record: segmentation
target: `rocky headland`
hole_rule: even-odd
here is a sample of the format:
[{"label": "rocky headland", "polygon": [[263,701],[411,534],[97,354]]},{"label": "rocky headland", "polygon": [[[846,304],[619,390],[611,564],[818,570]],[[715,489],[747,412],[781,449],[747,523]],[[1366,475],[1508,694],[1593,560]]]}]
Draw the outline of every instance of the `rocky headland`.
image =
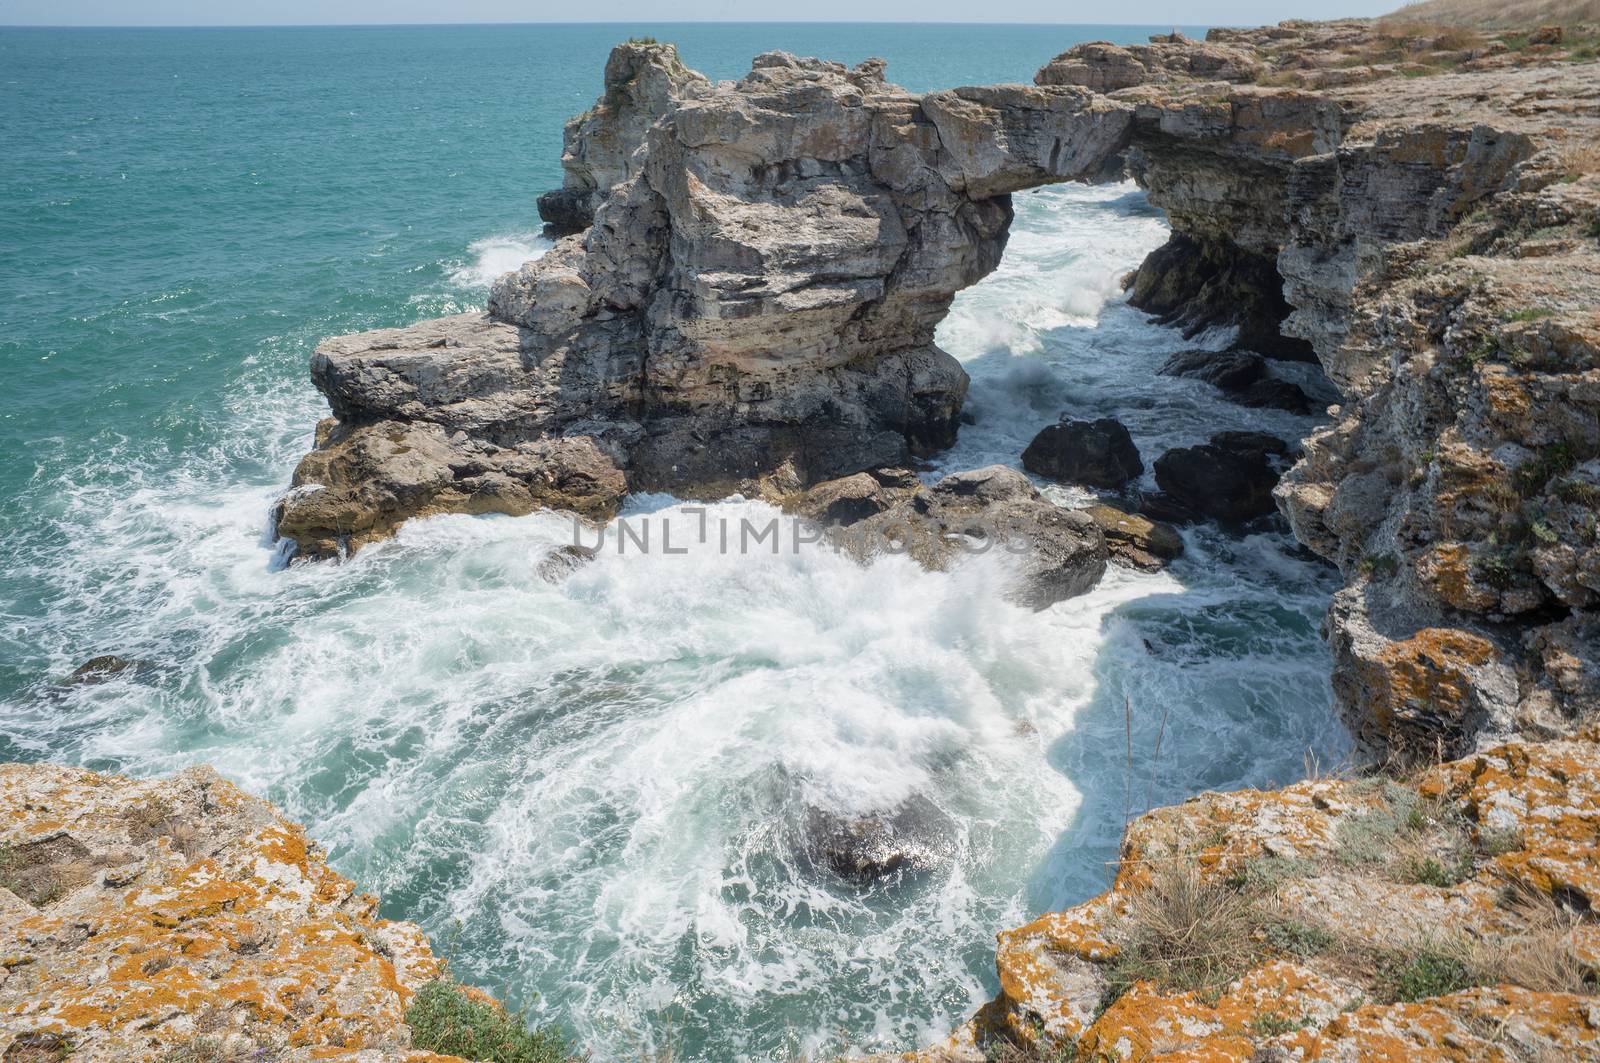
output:
[{"label": "rocky headland", "polygon": [[446,974],[419,926],[377,918],[377,900],[330,869],[302,829],[205,767],[160,780],[137,780],[58,766],[6,764],[0,771],[0,1055],[15,1062],[72,1059],[202,1061],[260,1059],[438,1060],[450,1058],[415,1049],[406,1014],[420,991]]},{"label": "rocky headland", "polygon": [[[486,311],[325,341],[311,371],[332,409],[275,515],[300,560],[341,557],[428,513],[523,513],[546,506],[605,521],[631,490],[764,498],[816,522],[864,554],[893,536],[929,568],[949,564],[951,537],[979,528],[1027,550],[1013,598],[1037,608],[1092,587],[1109,560],[1152,568],[1183,547],[1160,519],[1246,521],[1274,513],[1345,577],[1326,617],[1336,704],[1371,775],[1197,798],[1132,822],[1108,892],[1000,936],[998,998],[925,1058],[1304,1059],[1600,1059],[1596,924],[1600,829],[1600,70],[1591,29],[1550,27],[1503,33],[1351,19],[1072,47],[1023,84],[911,94],[887,81],[883,62],[844,65],[768,52],[741,81],[715,84],[684,67],[671,45],[625,43],[607,62],[604,95],[566,128],[563,186],[539,200],[557,246],[494,284]],[[5,767],[0,904],[8,913],[0,998],[6,1059],[78,1045],[93,1058],[158,1058],[189,1036],[280,1044],[293,1055],[408,1058],[407,1006],[440,969],[415,927],[385,923],[269,809],[203,771],[160,783],[116,780],[67,769]],[[1128,173],[1168,215],[1173,237],[1128,277],[1131,303],[1190,333],[1232,325],[1238,349],[1172,364],[1250,402],[1266,359],[1314,360],[1342,395],[1327,425],[1297,445],[1227,434],[1165,455],[1139,455],[1110,424],[1064,421],[1018,457],[1031,472],[1116,493],[1149,462],[1162,492],[1076,512],[1050,505],[1021,473],[996,466],[922,483],[914,463],[950,445],[959,429],[966,374],[932,339],[955,294],[995,268],[1006,245],[1013,193],[1052,182],[1113,180]]]}]

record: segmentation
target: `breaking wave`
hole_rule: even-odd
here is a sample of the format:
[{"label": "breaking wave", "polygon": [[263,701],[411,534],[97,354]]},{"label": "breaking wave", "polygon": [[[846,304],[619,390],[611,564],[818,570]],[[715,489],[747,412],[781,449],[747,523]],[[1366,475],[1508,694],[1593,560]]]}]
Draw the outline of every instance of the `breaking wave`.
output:
[{"label": "breaking wave", "polygon": [[[48,757],[145,775],[206,761],[305,822],[341,870],[384,895],[384,915],[421,920],[461,975],[573,1030],[600,1060],[671,1048],[679,1059],[791,1058],[799,1053],[907,1048],[936,1038],[994,992],[994,932],[1102,889],[1127,815],[1204,789],[1292,780],[1306,751],[1337,761],[1344,741],[1329,709],[1326,654],[1315,632],[1334,579],[1280,536],[1189,531],[1187,557],[1159,576],[1114,569],[1094,592],[1032,614],[997,594],[999,557],[974,558],[945,575],[890,557],[863,568],[823,549],[733,552],[685,536],[686,554],[607,549],[557,583],[540,578],[540,562],[574,534],[556,515],[420,520],[346,563],[273,570],[260,525],[321,407],[302,382],[306,335],[271,341],[229,410],[230,423],[203,449],[165,453],[106,438],[94,478],[44,465],[30,489],[48,520],[10,555],[22,575],[49,588],[36,609],[7,605],[0,642],[59,676],[92,651],[114,650],[150,663],[134,677],[65,690],[44,681],[0,715],[0,742],[9,757]],[[1130,187],[1058,188],[1020,197],[1012,240],[997,274],[961,296],[938,336],[971,372],[973,416],[944,468],[1015,461],[1032,433],[1064,411],[1121,416],[1147,457],[1230,426],[1303,434],[1311,420],[1229,406],[1202,384],[1152,375],[1180,340],[1123,304],[1118,277],[1165,237],[1164,223]],[[817,866],[811,817],[877,813],[911,800],[939,824],[941,861],[915,875],[862,888]],[[549,245],[523,233],[476,241],[448,275],[457,287],[479,288]],[[668,497],[635,498],[629,516],[692,523],[702,518]],[[773,511],[737,498],[708,507],[710,520],[768,520]]]}]

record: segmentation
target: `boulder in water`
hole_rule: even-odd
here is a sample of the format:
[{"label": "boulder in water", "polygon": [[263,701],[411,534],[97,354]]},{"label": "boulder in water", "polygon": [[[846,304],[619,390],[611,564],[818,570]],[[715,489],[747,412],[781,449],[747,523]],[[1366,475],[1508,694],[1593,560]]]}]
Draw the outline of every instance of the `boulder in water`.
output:
[{"label": "boulder in water", "polygon": [[1230,392],[1228,396],[1231,400],[1245,407],[1279,409],[1292,413],[1304,415],[1312,412],[1313,406],[1311,399],[1300,386],[1290,381],[1274,378],[1265,378],[1238,392]]},{"label": "boulder in water", "polygon": [[1265,360],[1260,356],[1249,352],[1236,350],[1220,351],[1198,349],[1176,352],[1158,370],[1159,374],[1203,381],[1226,391],[1236,391],[1247,387],[1261,379],[1265,373]]},{"label": "boulder in water", "polygon": [[576,544],[568,544],[554,550],[541,559],[537,567],[537,574],[545,581],[551,583],[559,583],[584,565],[595,560],[599,552],[597,547],[587,547]]},{"label": "boulder in water", "polygon": [[1259,355],[1243,350],[1210,351],[1206,350],[1191,350],[1174,353],[1158,371],[1164,375],[1200,380],[1218,387],[1230,401],[1251,408],[1273,408],[1299,414],[1309,413],[1312,408],[1311,400],[1300,386],[1292,382],[1268,375],[1266,361]]},{"label": "boulder in water", "polygon": [[1182,555],[1185,545],[1177,530],[1169,524],[1107,504],[1098,504],[1085,510],[1105,534],[1109,554],[1113,559],[1142,571],[1157,571],[1165,567],[1166,562]]},{"label": "boulder in water", "polygon": [[137,662],[112,654],[93,657],[73,671],[66,681],[67,685],[86,685],[104,682],[118,675],[137,671],[138,666]]},{"label": "boulder in water", "polygon": [[1067,420],[1048,426],[1036,435],[1022,454],[1022,465],[1029,471],[1056,481],[1117,489],[1144,472],[1144,464],[1125,426],[1113,418],[1101,418],[1093,421]]},{"label": "boulder in water", "polygon": [[905,874],[925,873],[947,863],[955,852],[956,824],[931,800],[921,795],[914,795],[890,810],[855,815],[814,807],[808,808],[805,815],[804,844],[813,862],[852,884],[863,886]]},{"label": "boulder in water", "polygon": [[905,470],[882,469],[821,483],[784,501],[786,511],[823,524],[838,547],[864,561],[885,553],[904,553],[929,570],[947,570],[961,553],[986,553],[998,548],[1017,557],[1020,573],[1007,594],[1014,602],[1038,610],[1091,589],[1104,573],[1107,556],[1104,535],[1087,514],[1057,506],[1043,497],[1024,474],[1010,468],[998,465],[950,474],[928,488]]},{"label": "boulder in water", "polygon": [[1197,516],[1235,524],[1276,512],[1272,494],[1281,472],[1272,459],[1287,455],[1290,447],[1281,439],[1258,432],[1224,432],[1213,436],[1207,444],[1168,451],[1155,461],[1156,482],[1168,499]]}]

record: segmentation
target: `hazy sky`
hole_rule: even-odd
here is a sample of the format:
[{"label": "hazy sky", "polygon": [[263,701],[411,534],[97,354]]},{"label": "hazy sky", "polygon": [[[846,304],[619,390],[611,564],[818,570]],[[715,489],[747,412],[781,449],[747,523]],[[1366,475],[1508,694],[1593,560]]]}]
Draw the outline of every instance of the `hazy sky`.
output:
[{"label": "hazy sky", "polygon": [[1293,17],[1319,18],[1380,14],[1397,7],[1404,0],[1125,0],[1119,3],[1053,0],[810,0],[802,6],[745,0],[603,0],[577,6],[566,0],[221,0],[0,0],[0,25],[305,25],[309,24],[603,21],[653,23],[706,20],[749,21],[945,21],[1218,25],[1258,25]]}]

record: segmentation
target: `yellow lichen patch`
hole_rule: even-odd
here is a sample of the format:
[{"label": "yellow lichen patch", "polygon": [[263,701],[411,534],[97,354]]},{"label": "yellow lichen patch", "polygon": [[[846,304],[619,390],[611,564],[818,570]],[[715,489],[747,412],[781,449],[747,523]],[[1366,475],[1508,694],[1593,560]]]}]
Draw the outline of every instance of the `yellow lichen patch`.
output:
[{"label": "yellow lichen patch", "polygon": [[1256,1054],[1257,1044],[1301,1025],[1327,1023],[1360,996],[1355,987],[1325,977],[1293,963],[1274,962],[1252,970],[1227,988],[1212,1004],[1199,992],[1167,994],[1148,983],[1138,983],[1108,1008],[1079,1041],[1079,1050],[1092,1058],[1099,1053],[1121,1058],[1249,1060]]},{"label": "yellow lichen patch", "polygon": [[1432,769],[1419,785],[1421,793],[1458,803],[1483,831],[1515,832],[1519,839],[1517,847],[1494,858],[1498,873],[1548,894],[1570,893],[1590,904],[1600,901],[1600,771],[1593,744],[1583,741],[1506,745]]},{"label": "yellow lichen patch", "polygon": [[1447,1063],[1485,1063],[1531,1058],[1575,1060],[1595,1058],[1600,1048],[1600,1030],[1590,1020],[1593,1001],[1567,994],[1539,994],[1507,985],[1463,992],[1412,1003],[1364,1006],[1319,1030],[1296,1033],[1282,1043],[1292,1058],[1372,1061],[1376,1063],[1411,1063],[1416,1060],[1435,1060]]},{"label": "yellow lichen patch", "polygon": [[1473,576],[1471,554],[1463,543],[1449,542],[1437,544],[1419,555],[1414,564],[1416,575],[1441,601],[1468,612],[1482,612],[1492,608],[1498,599],[1497,595],[1479,583]]},{"label": "yellow lichen patch", "polygon": [[1411,637],[1385,645],[1373,659],[1358,664],[1365,687],[1374,694],[1370,709],[1380,729],[1387,729],[1389,722],[1404,710],[1425,710],[1432,716],[1450,720],[1461,718],[1472,705],[1474,670],[1494,659],[1494,645],[1484,638],[1462,630],[1445,628],[1424,628]]},{"label": "yellow lichen patch", "polygon": [[167,780],[131,780],[45,765],[0,765],[0,844],[66,831],[82,859],[120,872],[94,879],[53,901],[47,909],[0,927],[0,953],[10,957],[0,984],[0,1054],[19,1029],[52,1030],[67,1035],[86,1058],[158,1059],[202,1036],[221,1042],[292,1046],[306,1058],[351,1058],[363,1051],[381,1058],[441,1058],[411,1052],[404,1011],[420,985],[443,970],[418,927],[376,918],[376,902],[325,865],[300,828],[283,820],[269,805],[244,795],[209,769],[192,769]]}]

